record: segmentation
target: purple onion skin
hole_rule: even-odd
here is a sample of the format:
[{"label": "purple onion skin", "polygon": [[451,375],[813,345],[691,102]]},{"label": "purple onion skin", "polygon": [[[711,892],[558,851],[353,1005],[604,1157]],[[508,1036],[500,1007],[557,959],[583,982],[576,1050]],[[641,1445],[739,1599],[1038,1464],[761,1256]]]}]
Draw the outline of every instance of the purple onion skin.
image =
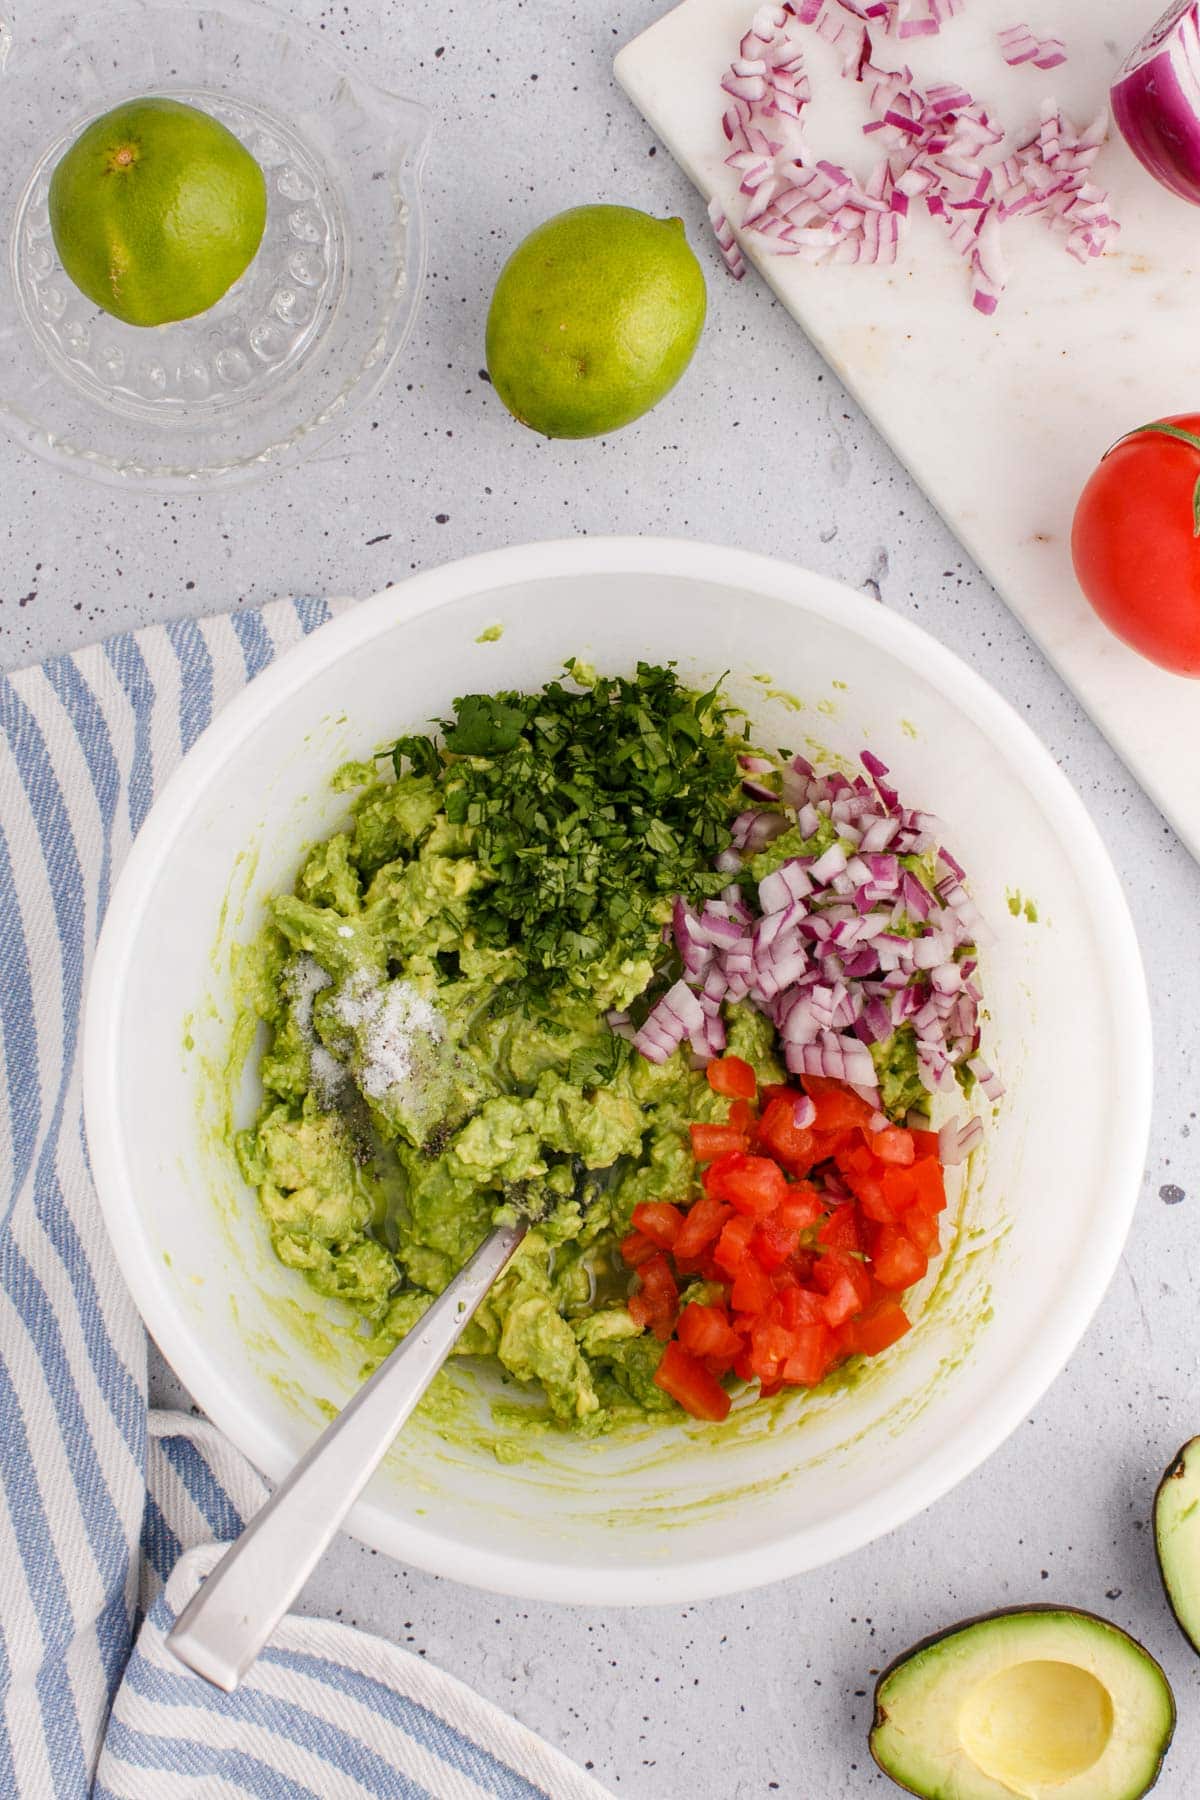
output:
[{"label": "purple onion skin", "polygon": [[1200,205],[1200,91],[1189,93],[1182,83],[1169,51],[1173,29],[1192,8],[1175,8],[1176,21],[1162,20],[1150,37],[1159,41],[1147,54],[1147,42],[1139,46],[1119,74],[1110,92],[1114,120],[1134,155],[1158,182],[1191,204]]}]

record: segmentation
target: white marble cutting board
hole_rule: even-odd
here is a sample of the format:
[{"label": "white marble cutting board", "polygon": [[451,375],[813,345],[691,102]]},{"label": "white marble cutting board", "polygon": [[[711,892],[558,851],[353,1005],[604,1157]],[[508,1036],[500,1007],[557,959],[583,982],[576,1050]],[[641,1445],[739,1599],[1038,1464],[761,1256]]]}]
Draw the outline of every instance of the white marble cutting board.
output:
[{"label": "white marble cutting board", "polygon": [[[808,268],[797,260],[747,253],[906,465],[1196,856],[1200,859],[1200,683],[1165,674],[1127,650],[1098,622],[1078,592],[1069,558],[1069,531],[1076,499],[1098,457],[1124,432],[1165,414],[1200,408],[1200,214],[1146,176],[1115,132],[1095,167],[1124,226],[1117,250],[1082,269],[1037,220],[1006,227],[1013,279],[995,320],[986,320],[970,307],[963,267],[930,220],[918,216],[897,268]],[[1109,83],[1124,54],[1161,12],[1162,0],[975,0],[935,41],[876,53],[888,67],[909,59],[919,80],[953,76],[985,100],[1011,129],[1034,121],[1042,98],[1051,92],[1078,124],[1087,124],[1105,104]],[[719,82],[755,9],[754,0],[685,0],[616,57],[616,77],[700,190],[733,201],[737,178],[724,167]],[[809,117],[812,141],[863,171],[870,167],[854,86],[839,79],[833,53],[810,32],[814,101]],[[1051,73],[1006,69],[995,46],[996,29],[1025,20],[1066,40],[1071,61]]]}]

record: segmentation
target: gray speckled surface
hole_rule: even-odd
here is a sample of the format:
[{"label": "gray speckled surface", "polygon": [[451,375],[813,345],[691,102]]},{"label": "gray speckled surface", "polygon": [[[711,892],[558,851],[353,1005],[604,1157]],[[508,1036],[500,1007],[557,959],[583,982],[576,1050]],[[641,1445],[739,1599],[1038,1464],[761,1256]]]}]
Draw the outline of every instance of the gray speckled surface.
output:
[{"label": "gray speckled surface", "polygon": [[[479,375],[485,298],[508,246],[559,206],[601,197],[680,213],[703,242],[700,204],[610,81],[612,51],[656,15],[658,0],[619,0],[605,9],[550,0],[421,8],[375,0],[321,7],[309,0],[291,9],[435,111],[436,144],[427,182],[432,250],[425,308],[399,375],[366,415],[307,467],[237,496],[170,500],[125,497],[57,473],[0,441],[0,657],[10,666],[155,618],[249,603],[296,590],[367,594],[439,560],[536,536],[611,531],[674,533],[771,549],[866,590],[922,623],[984,673],[1033,723],[1090,805],[1126,878],[1147,961],[1158,1037],[1154,1134],[1136,1226],[1117,1280],[1082,1347],[1025,1427],[958,1491],[904,1530],[828,1570],[740,1598],[633,1614],[519,1605],[411,1573],[342,1539],[307,1591],[304,1604],[398,1639],[473,1684],[591,1767],[615,1792],[650,1800],[740,1800],[777,1793],[798,1800],[851,1800],[888,1788],[865,1754],[871,1675],[908,1642],[964,1614],[1021,1601],[1068,1601],[1098,1610],[1143,1638],[1169,1669],[1181,1707],[1180,1733],[1158,1792],[1174,1800],[1196,1793],[1200,1705],[1194,1659],[1173,1627],[1158,1588],[1147,1516],[1156,1479],[1180,1440],[1200,1428],[1196,1218],[1200,1203],[1198,1063],[1200,872],[782,311],[758,285],[723,281],[710,250],[711,323],[689,377],[658,411],[610,442],[550,446],[515,427]],[[158,1364],[155,1397],[180,1402],[180,1389]]]}]

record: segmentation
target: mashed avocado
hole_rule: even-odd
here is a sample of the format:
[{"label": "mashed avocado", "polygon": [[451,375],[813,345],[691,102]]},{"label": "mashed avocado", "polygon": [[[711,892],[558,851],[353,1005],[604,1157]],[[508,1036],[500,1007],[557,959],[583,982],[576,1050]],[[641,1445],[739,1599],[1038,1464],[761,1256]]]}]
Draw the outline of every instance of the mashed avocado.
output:
[{"label": "mashed avocado", "polygon": [[[637,1002],[665,962],[662,934],[675,892],[712,893],[723,881],[710,868],[738,795],[736,752],[715,697],[686,694],[668,671],[639,671],[638,683],[605,683],[579,668],[583,688],[461,702],[444,759],[426,738],[400,740],[394,779],[380,779],[374,764],[348,765],[335,782],[354,796],[347,828],[309,851],[292,893],[277,896],[243,979],[249,1007],[270,1026],[260,1116],[235,1145],[245,1178],[256,1187],[277,1255],[322,1294],[346,1302],[369,1323],[372,1361],[403,1336],[484,1238],[501,1208],[516,1208],[539,1221],[467,1331],[462,1352],[496,1357],[518,1381],[542,1388],[556,1421],[594,1432],[633,1412],[675,1409],[652,1381],[662,1347],[632,1322],[625,1305],[631,1281],[617,1248],[640,1199],[688,1200],[696,1190],[687,1124],[726,1113],[683,1052],[661,1067],[642,1060],[606,1023],[605,1012]],[[730,1025],[731,1046],[770,1079],[781,1079],[770,1023],[744,1007]],[[526,741],[537,768],[521,767]]]},{"label": "mashed avocado", "polygon": [[[375,760],[339,770],[334,786],[351,796],[346,827],[308,852],[291,892],[276,895],[242,978],[247,1009],[269,1026],[258,1119],[235,1139],[241,1170],[257,1192],[278,1258],[363,1318],[369,1360],[379,1360],[416,1322],[501,1217],[518,1212],[535,1221],[516,1257],[466,1329],[461,1353],[496,1358],[515,1380],[542,1392],[554,1422],[590,1433],[676,1404],[653,1383],[663,1346],[629,1317],[631,1278],[618,1250],[639,1201],[687,1202],[699,1192],[687,1126],[728,1115],[685,1048],[658,1065],[635,1053],[607,1015],[642,1018],[681,970],[668,930],[675,895],[700,904],[730,881],[712,867],[744,802],[734,718],[718,694],[686,691],[671,670],[640,666],[635,679],[605,680],[576,663],[540,693],[467,697],[434,738],[406,736]],[[728,1048],[770,1083],[785,1079],[772,1023],[747,1003],[725,1003]],[[898,1116],[923,1102],[911,1030],[874,1047],[886,1109]],[[744,863],[744,892],[794,855],[821,856],[838,838],[825,817],[811,838],[794,826]]]}]

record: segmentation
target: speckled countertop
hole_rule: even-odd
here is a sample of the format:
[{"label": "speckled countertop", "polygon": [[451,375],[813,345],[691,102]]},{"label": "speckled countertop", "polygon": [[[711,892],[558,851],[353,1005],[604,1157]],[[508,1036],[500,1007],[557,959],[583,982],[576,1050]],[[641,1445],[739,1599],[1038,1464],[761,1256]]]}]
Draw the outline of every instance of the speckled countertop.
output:
[{"label": "speckled countertop", "polygon": [[[551,446],[513,425],[480,374],[485,303],[505,250],[543,217],[565,205],[602,198],[683,214],[695,242],[704,242],[700,203],[611,81],[613,51],[657,15],[660,0],[618,0],[606,7],[545,0],[411,6],[403,0],[294,1],[290,10],[434,111],[436,139],[426,181],[432,252],[424,310],[398,376],[365,416],[307,466],[239,496],[179,499],[128,498],[55,472],[0,439],[0,658],[11,667],[156,618],[249,604],[294,591],[368,594],[429,565],[479,549],[545,536],[628,531],[687,535],[771,550],[863,589],[924,625],[978,669],[1030,719],[1092,808],[1126,880],[1147,963],[1157,1035],[1157,1093],[1152,1144],[1136,1226],[1116,1281],[1084,1344],[1022,1431],[952,1495],[902,1531],[827,1570],[736,1599],[631,1613],[519,1605],[406,1570],[341,1539],[306,1592],[304,1605],[398,1639],[479,1688],[595,1771],[617,1793],[645,1800],[851,1800],[890,1789],[865,1754],[872,1673],[915,1638],[969,1613],[1024,1601],[1066,1601],[1096,1609],[1142,1638],[1165,1663],[1180,1701],[1180,1731],[1159,1790],[1169,1800],[1192,1800],[1200,1756],[1200,1680],[1159,1592],[1147,1517],[1156,1480],[1180,1440],[1200,1429],[1200,1242],[1200,958],[1200,872],[778,305],[758,284],[724,281],[710,252],[711,322],[687,381],[655,413],[609,442]],[[187,1403],[161,1363],[152,1378],[159,1402]]]}]

